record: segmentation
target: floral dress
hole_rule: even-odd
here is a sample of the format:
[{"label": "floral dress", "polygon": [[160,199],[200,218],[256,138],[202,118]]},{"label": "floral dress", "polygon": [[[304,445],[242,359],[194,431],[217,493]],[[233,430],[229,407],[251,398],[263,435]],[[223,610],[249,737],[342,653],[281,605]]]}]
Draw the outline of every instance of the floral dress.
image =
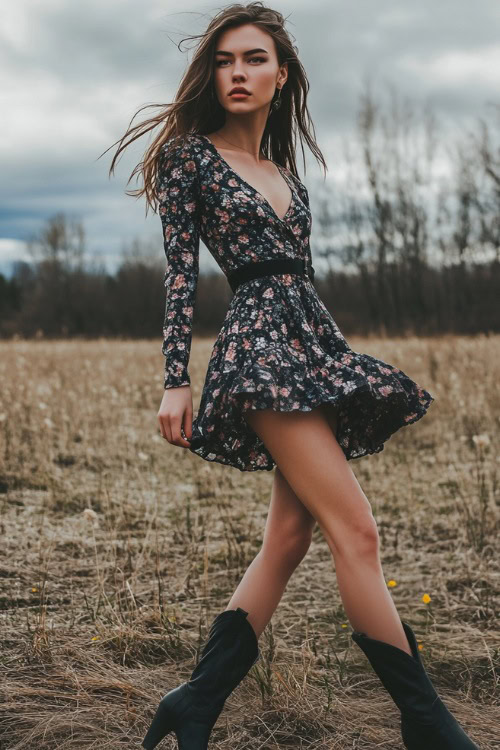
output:
[{"label": "floral dress", "polygon": [[[236,289],[211,352],[198,411],[194,413],[189,450],[206,460],[228,465],[243,471],[272,470],[276,464],[267,448],[242,415],[245,410],[270,408],[282,412],[309,411],[326,402],[338,406],[336,438],[348,460],[382,451],[385,441],[397,430],[422,418],[434,398],[400,369],[368,354],[353,351],[324,305],[307,274],[277,274],[246,281]],[[190,384],[188,365],[191,346],[193,310],[198,274],[200,237],[225,275],[256,261],[287,257],[310,260],[311,216],[308,193],[304,184],[282,165],[276,165],[291,191],[290,204],[284,216],[280,218],[266,199],[232,169],[206,135],[190,133],[181,142],[171,138],[161,148],[157,184],[167,266],[165,276],[166,300],[162,352],[165,357],[165,389]]]}]

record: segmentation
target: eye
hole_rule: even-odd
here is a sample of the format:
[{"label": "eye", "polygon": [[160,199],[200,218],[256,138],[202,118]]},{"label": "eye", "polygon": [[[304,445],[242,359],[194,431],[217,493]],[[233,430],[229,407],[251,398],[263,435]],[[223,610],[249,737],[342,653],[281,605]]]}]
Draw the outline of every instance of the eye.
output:
[{"label": "eye", "polygon": [[[260,62],[266,62],[266,59],[261,57],[251,57],[253,58],[249,58],[249,62],[253,60],[256,60]],[[219,67],[220,67],[222,63],[229,62],[229,60],[217,60],[216,62],[216,66]]]}]

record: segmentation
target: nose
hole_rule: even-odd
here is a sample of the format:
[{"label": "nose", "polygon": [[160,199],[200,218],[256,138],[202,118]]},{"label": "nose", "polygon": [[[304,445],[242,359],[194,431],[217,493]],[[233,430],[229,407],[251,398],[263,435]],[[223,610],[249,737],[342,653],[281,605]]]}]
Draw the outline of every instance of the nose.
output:
[{"label": "nose", "polygon": [[235,64],[233,70],[233,75],[232,73],[233,80],[237,79],[239,83],[241,81],[240,80],[245,78],[245,74],[243,70],[239,66],[243,63],[235,62]]}]

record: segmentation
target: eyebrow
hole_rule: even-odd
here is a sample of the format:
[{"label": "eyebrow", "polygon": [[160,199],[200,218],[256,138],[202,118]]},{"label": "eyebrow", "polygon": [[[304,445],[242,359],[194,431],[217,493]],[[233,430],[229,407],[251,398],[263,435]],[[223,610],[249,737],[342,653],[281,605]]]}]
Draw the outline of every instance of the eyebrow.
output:
[{"label": "eyebrow", "polygon": [[[268,54],[268,53],[265,49],[257,48],[256,49],[248,50],[242,54],[247,55],[258,53],[263,53]],[[232,56],[233,56],[233,53],[227,51],[221,50],[217,50],[215,54],[221,55]]]}]

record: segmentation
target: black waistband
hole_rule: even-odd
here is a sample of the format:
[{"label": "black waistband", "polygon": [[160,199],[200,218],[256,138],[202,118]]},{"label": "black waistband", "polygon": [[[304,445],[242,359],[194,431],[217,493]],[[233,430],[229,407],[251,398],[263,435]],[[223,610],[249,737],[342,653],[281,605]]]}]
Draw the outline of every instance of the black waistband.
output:
[{"label": "black waistband", "polygon": [[277,274],[307,274],[312,282],[314,278],[314,268],[311,266],[307,271],[307,266],[305,261],[301,259],[281,258],[278,258],[269,260],[249,263],[245,266],[227,275],[227,277],[233,293],[240,284],[246,281],[268,275]]}]

